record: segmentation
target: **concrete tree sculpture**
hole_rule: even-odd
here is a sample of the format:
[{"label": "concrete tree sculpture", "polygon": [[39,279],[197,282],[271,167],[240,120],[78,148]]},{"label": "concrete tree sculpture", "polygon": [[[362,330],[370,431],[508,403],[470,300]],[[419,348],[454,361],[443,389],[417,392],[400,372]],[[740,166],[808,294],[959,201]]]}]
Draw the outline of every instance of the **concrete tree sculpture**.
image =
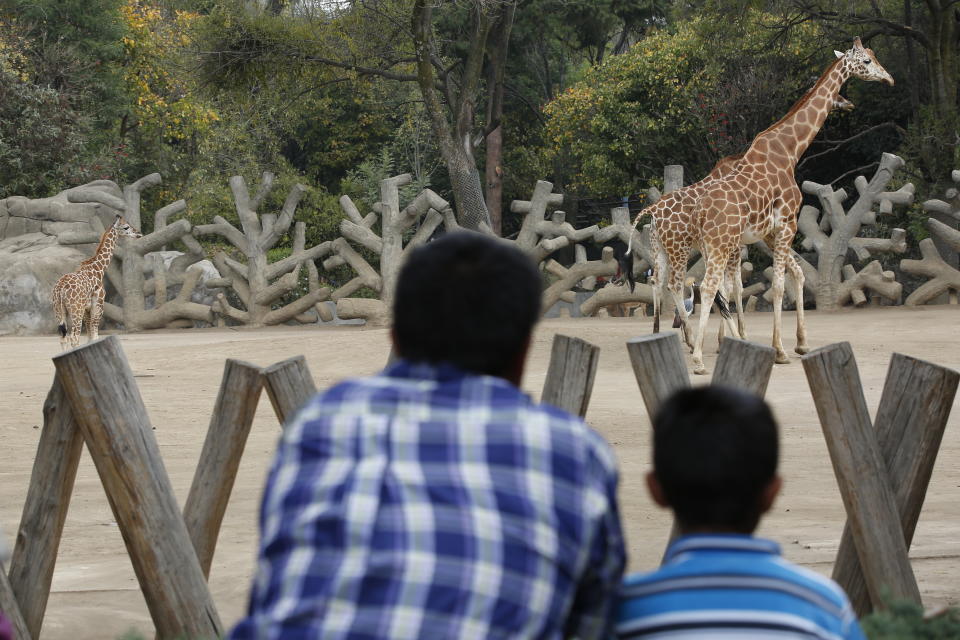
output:
[{"label": "concrete tree sculpture", "polygon": [[[634,228],[628,207],[616,207],[611,210],[611,224],[598,229],[594,235],[594,242],[601,245],[616,240],[630,246],[634,255],[633,266],[633,275],[637,280],[652,267],[655,261],[655,257],[650,240],[651,228],[649,224],[644,224],[641,229]],[[631,303],[652,303],[653,292],[649,286],[638,282],[632,292],[628,285],[615,285],[609,282],[581,305],[581,313],[585,315],[594,315],[602,308],[612,305]],[[667,165],[664,169],[664,191],[668,193],[683,186],[683,168],[679,165]],[[661,193],[655,186],[647,190],[647,203],[653,203],[660,199]],[[673,308],[669,294],[662,297],[663,311],[668,312]]]},{"label": "concrete tree sculpture", "polygon": [[[191,223],[183,218],[171,224],[165,223],[168,217],[186,209],[183,199],[162,207],[155,215],[155,227],[153,232],[137,239],[125,238],[120,240],[106,274],[117,293],[104,305],[104,315],[110,320],[122,324],[127,331],[137,331],[178,325],[195,321],[211,322],[210,306],[191,302],[190,297],[202,272],[188,267],[204,258],[204,251],[191,235]],[[70,190],[67,197],[70,202],[98,202],[109,210],[123,215],[126,220],[137,229],[142,229],[141,194],[143,190],[161,183],[161,174],[152,173],[123,188],[119,195],[113,190],[97,185]],[[188,250],[172,262],[168,269],[155,262],[153,266],[154,278],[145,278],[147,255],[179,240]],[[62,234],[59,242],[90,242],[82,231],[74,235]],[[180,286],[179,294],[168,300],[168,287]],[[146,308],[145,297],[155,295],[153,308]]]},{"label": "concrete tree sculpture", "polygon": [[576,229],[565,220],[566,214],[562,211],[554,211],[546,218],[548,208],[555,208],[562,204],[563,195],[552,193],[553,184],[546,181],[538,181],[535,186],[530,201],[514,200],[510,206],[510,212],[524,214],[521,227],[514,242],[515,246],[526,253],[539,265],[553,253],[568,246],[584,242],[593,238],[599,228],[595,225],[582,229]]},{"label": "concrete tree sculpture", "polygon": [[[575,298],[572,289],[585,279],[594,279],[600,276],[609,277],[615,275],[618,266],[612,247],[603,247],[601,260],[577,262],[568,268],[553,260],[549,260],[543,268],[557,279],[545,289],[542,299],[542,307],[545,312],[560,300],[574,304]],[[598,294],[594,294],[581,307],[581,312],[588,316],[594,314],[596,310],[589,306]],[[625,287],[611,287],[617,291],[625,291],[629,294],[629,289]],[[646,284],[637,284],[638,289],[643,288],[650,289]],[[584,305],[589,307],[590,311],[584,311]]]},{"label": "concrete tree sculpture", "polygon": [[[450,204],[430,189],[423,190],[404,209],[400,208],[400,188],[412,182],[411,174],[403,174],[380,181],[381,201],[374,205],[374,211],[363,217],[349,196],[341,196],[340,203],[345,215],[340,226],[341,237],[332,242],[331,249],[334,255],[324,261],[323,266],[327,271],[347,263],[355,273],[355,277],[328,295],[336,303],[337,315],[344,319],[363,318],[369,325],[382,326],[389,323],[390,312],[396,280],[404,259],[410,250],[426,242],[441,225],[449,231],[460,228]],[[376,269],[350,242],[376,255],[379,259]],[[378,298],[350,297],[364,286],[378,294]],[[379,220],[379,235],[373,228]],[[408,233],[417,226],[411,237]]]},{"label": "concrete tree sculpture", "polygon": [[[932,237],[921,240],[919,244],[922,260],[901,260],[901,268],[904,272],[930,279],[909,295],[905,301],[906,305],[918,305],[927,304],[937,300],[945,293],[949,293],[951,303],[956,303],[957,295],[960,290],[960,272],[956,265],[956,255],[960,250],[960,232],[940,220],[960,220],[960,192],[955,186],[946,191],[946,200],[929,200],[923,203],[923,208],[932,215],[924,223]],[[951,175],[953,182],[960,185],[960,170],[954,170]],[[951,255],[943,255],[948,251]]]},{"label": "concrete tree sculpture", "polygon": [[[871,262],[859,271],[846,261],[851,251],[861,264],[873,255],[883,252],[903,253],[906,249],[906,232],[898,227],[892,230],[890,238],[862,237],[858,235],[864,227],[876,226],[877,215],[891,214],[894,206],[904,206],[913,202],[914,188],[909,182],[896,191],[890,192],[884,190],[904,161],[896,155],[884,153],[875,174],[869,181],[861,175],[854,182],[859,196],[849,208],[843,207],[848,196],[845,190],[810,182],[803,182],[802,191],[818,197],[821,208],[806,205],[800,210],[797,227],[803,234],[802,246],[817,253],[816,267],[794,252],[805,274],[805,289],[813,296],[818,310],[834,310],[851,301],[858,305],[867,301],[867,290],[894,303],[899,302],[902,288],[890,272],[885,272],[878,261]],[[793,284],[788,282],[785,291],[793,292]],[[760,248],[766,250],[765,244],[757,243]],[[765,272],[769,280],[770,269]]]},{"label": "concrete tree sculpture", "polygon": [[[341,237],[332,242],[333,256],[324,261],[323,266],[327,271],[347,263],[356,276],[332,293],[329,298],[336,302],[337,314],[342,319],[361,318],[373,326],[389,323],[389,311],[398,272],[409,250],[426,242],[440,226],[449,231],[460,229],[450,204],[430,189],[424,190],[401,210],[399,189],[412,181],[409,173],[381,180],[381,201],[374,205],[374,211],[363,217],[349,197],[343,196],[340,201],[345,217],[340,226]],[[530,200],[511,202],[511,211],[524,215],[516,240],[507,240],[540,264],[556,251],[591,239],[597,230],[596,226],[578,230],[567,222],[563,211],[547,211],[562,204],[562,195],[552,193],[553,184],[539,180]],[[350,297],[363,286],[378,294],[377,298]],[[375,267],[363,255],[363,249],[379,258]],[[375,229],[379,221],[379,234]]]},{"label": "concrete tree sculpture", "polygon": [[331,249],[331,242],[325,242],[310,248],[305,249],[305,224],[298,221],[294,226],[293,250],[290,256],[270,264],[267,254],[290,229],[298,206],[307,187],[297,184],[291,188],[279,213],[257,213],[272,188],[274,177],[271,172],[263,172],[257,193],[251,199],[245,180],[240,176],[233,176],[229,182],[241,228],[237,229],[221,216],[215,216],[213,224],[197,225],[194,230],[195,235],[221,235],[241,253],[245,261],[235,260],[221,250],[212,260],[223,277],[220,281],[208,281],[208,286],[230,286],[237,296],[245,309],[234,308],[224,293],[218,294],[212,310],[240,324],[254,327],[280,324],[296,318],[329,295],[329,290],[324,288],[316,289],[279,308],[274,308],[280,299],[296,289],[302,264],[327,254]]}]

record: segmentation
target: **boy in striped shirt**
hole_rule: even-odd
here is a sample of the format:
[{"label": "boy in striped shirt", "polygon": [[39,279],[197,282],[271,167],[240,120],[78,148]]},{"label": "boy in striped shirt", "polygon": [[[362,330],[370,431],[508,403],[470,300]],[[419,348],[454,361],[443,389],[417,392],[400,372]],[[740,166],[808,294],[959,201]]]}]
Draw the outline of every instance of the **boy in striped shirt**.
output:
[{"label": "boy in striped shirt", "polygon": [[769,510],[782,485],[777,473],[778,447],[777,426],[767,404],[756,396],[728,388],[704,387],[679,391],[664,404],[653,421],[653,470],[646,478],[653,501],[674,511],[681,535],[669,546],[662,568],[650,574],[629,576],[624,582],[617,614],[617,638],[671,639],[787,639],[862,640],[864,636],[844,592],[833,581],[782,559],[777,543],[752,536],[762,515]]}]

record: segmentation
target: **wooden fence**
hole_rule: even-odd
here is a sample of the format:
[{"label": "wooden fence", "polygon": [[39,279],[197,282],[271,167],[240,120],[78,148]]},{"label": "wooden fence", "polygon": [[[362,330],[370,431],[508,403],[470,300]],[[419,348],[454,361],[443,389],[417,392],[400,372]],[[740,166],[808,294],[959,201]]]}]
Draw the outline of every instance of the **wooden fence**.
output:
[{"label": "wooden fence", "polygon": [[[214,555],[217,538],[262,390],[266,390],[279,422],[284,425],[317,390],[302,355],[264,368],[228,358],[200,458],[182,514],[178,507],[139,391],[118,339],[111,335],[55,357],[56,374],[44,406],[44,422],[9,571],[0,570],[0,609],[12,621],[18,639],[38,638],[46,609],[57,554],[84,442],[89,450],[122,535],[159,638],[217,638],[225,633],[206,583]],[[557,336],[543,393],[551,402],[581,416],[586,412],[596,370],[599,349],[578,339]]]},{"label": "wooden fence", "polygon": [[[139,391],[118,339],[112,335],[54,357],[56,373],[44,406],[44,423],[9,571],[0,570],[0,609],[11,619],[18,639],[38,638],[48,600],[55,562],[82,448],[86,444],[106,492],[159,637],[216,638],[225,632],[206,584],[219,531],[262,390],[266,391],[280,424],[285,424],[317,390],[302,355],[264,368],[237,360],[227,360],[208,432],[183,512],[179,510]],[[870,421],[851,348],[843,342],[812,352],[802,358],[849,519],[840,544],[834,574],[861,613],[880,605],[881,592],[920,601],[907,553],[960,377],[954,370],[894,354],[874,426]],[[677,334],[662,332],[628,341],[627,349],[648,415],[653,415],[668,395],[691,384]],[[582,417],[586,414],[599,361],[599,348],[580,339],[556,335],[541,399]],[[733,386],[764,396],[773,367],[774,349],[727,337],[722,343],[712,383]]]}]

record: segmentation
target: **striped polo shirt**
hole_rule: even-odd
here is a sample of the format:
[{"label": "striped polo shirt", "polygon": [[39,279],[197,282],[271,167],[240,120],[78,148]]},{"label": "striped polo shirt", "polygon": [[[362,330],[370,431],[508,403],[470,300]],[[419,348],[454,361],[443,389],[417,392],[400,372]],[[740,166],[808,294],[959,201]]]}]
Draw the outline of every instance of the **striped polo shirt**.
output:
[{"label": "striped polo shirt", "polygon": [[669,546],[663,567],[653,573],[626,577],[621,591],[616,620],[617,637],[672,640],[751,639],[785,640],[790,639],[861,640],[865,638],[846,595],[834,581],[782,559],[779,544],[772,541],[739,534],[684,535]]}]

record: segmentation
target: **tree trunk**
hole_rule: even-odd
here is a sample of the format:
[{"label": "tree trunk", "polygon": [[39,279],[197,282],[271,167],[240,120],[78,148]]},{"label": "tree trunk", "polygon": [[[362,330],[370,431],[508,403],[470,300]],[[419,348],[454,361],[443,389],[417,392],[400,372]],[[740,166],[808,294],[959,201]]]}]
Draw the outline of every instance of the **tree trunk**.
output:
[{"label": "tree trunk", "polygon": [[474,108],[479,90],[481,69],[491,22],[484,6],[476,7],[476,20],[470,41],[468,55],[456,96],[451,83],[444,83],[447,94],[447,105],[453,116],[454,127],[448,118],[438,91],[438,83],[433,65],[434,49],[432,17],[433,7],[431,0],[416,0],[412,9],[411,23],[416,61],[417,79],[434,135],[439,142],[439,148],[449,174],[460,225],[470,229],[479,229],[481,224],[490,225],[489,215],[483,196],[483,191],[473,152],[471,131],[474,121]]},{"label": "tree trunk", "polygon": [[502,174],[502,126],[498,126],[486,137],[486,202],[493,231],[498,235],[502,235],[502,195],[503,191]]},{"label": "tree trunk", "polygon": [[[910,89],[911,111],[916,114],[919,110],[920,104],[919,81],[913,74],[909,74],[907,79]],[[908,37],[905,41],[906,50],[907,54],[908,68],[913,69],[917,69],[917,60],[915,43],[913,39]],[[903,0],[903,9],[904,25],[909,29],[913,28],[912,0]]]},{"label": "tree trunk", "polygon": [[505,7],[503,14],[497,22],[494,37],[488,48],[490,70],[487,90],[489,94],[487,113],[488,128],[492,127],[486,138],[486,153],[485,174],[486,202],[493,231],[498,235],[502,235],[502,199],[503,185],[502,181],[503,133],[502,125],[505,65],[516,5],[512,3]]},{"label": "tree trunk", "polygon": [[484,199],[479,173],[472,156],[465,152],[461,154],[456,154],[446,162],[456,205],[458,220],[461,226],[475,230],[480,229],[481,223],[490,226],[490,218]]},{"label": "tree trunk", "polygon": [[931,85],[931,100],[940,114],[945,115],[955,113],[957,109],[957,33],[954,17],[954,8],[952,4],[936,14],[931,10],[929,46],[927,50],[928,60],[928,69]]}]

